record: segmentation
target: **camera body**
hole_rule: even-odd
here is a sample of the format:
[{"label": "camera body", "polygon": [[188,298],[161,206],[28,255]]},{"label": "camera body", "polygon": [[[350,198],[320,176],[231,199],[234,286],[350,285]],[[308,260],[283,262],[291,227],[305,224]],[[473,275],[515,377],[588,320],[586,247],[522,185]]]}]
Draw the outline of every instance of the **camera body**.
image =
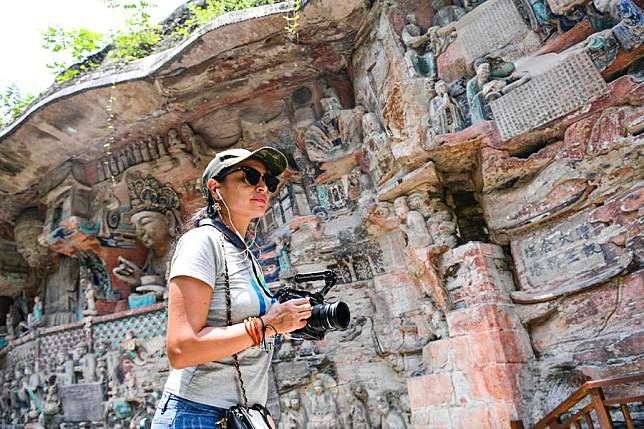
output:
[{"label": "camera body", "polygon": [[283,288],[278,290],[276,294],[277,299],[281,303],[294,299],[305,298],[309,299],[312,308],[312,312],[311,316],[308,320],[306,326],[290,333],[291,337],[313,340],[322,340],[328,331],[339,330],[344,330],[349,327],[351,318],[349,308],[347,304],[341,301],[330,303],[324,301],[324,297],[335,284],[337,280],[337,275],[329,270],[302,274],[297,274],[293,280],[297,283],[324,280],[326,284],[320,291],[314,292],[290,288]]}]

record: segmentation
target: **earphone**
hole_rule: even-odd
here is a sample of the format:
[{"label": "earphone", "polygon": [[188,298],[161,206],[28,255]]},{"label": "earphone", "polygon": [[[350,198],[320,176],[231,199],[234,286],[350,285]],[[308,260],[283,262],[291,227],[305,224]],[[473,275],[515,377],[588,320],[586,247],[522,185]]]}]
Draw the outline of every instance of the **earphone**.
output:
[{"label": "earphone", "polygon": [[[244,251],[234,254],[239,255],[244,253],[248,253],[258,266],[261,266],[256,259],[253,254],[250,248],[246,243],[244,239],[240,233],[236,228],[234,224],[230,215],[230,211],[223,197],[219,192],[219,188],[215,188],[215,193],[216,193],[226,209],[228,213],[228,218],[232,227],[234,231],[241,240],[245,247]],[[250,244],[257,246],[257,244],[255,240],[257,227],[257,221],[255,224],[253,235],[253,242]],[[215,199],[215,208],[220,212],[220,208],[218,208],[217,199]]]}]

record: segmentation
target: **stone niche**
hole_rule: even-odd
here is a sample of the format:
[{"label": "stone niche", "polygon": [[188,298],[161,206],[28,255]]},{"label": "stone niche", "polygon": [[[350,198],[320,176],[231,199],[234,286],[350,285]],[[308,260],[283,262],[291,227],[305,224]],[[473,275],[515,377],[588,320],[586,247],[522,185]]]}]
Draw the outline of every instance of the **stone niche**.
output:
[{"label": "stone niche", "polygon": [[[201,171],[217,152],[232,147],[253,150],[265,144],[283,150],[289,162],[264,218],[251,228],[267,286],[320,290],[320,283],[295,283],[295,274],[332,269],[339,279],[325,298],[346,302],[351,310],[351,326],[314,342],[286,335],[275,341],[268,405],[282,428],[501,428],[521,419],[527,427],[544,416],[589,378],[599,379],[641,371],[642,361],[642,177],[643,85],[641,77],[641,13],[632,1],[521,0],[346,1],[322,0],[302,6],[296,43],[284,36],[284,3],[219,17],[173,51],[155,56],[154,71],[142,79],[131,77],[109,89],[118,95],[114,151],[102,150],[106,134],[91,121],[77,126],[76,137],[90,148],[65,164],[48,145],[11,175],[0,171],[0,191],[24,186],[35,170],[46,167],[55,172],[44,198],[9,194],[0,203],[16,233],[0,235],[0,316],[11,322],[7,347],[0,341],[0,425],[34,427],[133,427],[155,410],[169,371],[164,345],[167,322],[165,277],[173,243],[194,211],[203,207]],[[76,86],[71,82],[64,99],[36,109],[14,133],[0,136],[2,153],[23,160],[22,144],[38,147],[32,130],[68,130],[68,118],[56,111],[91,112],[108,90]],[[42,308],[45,324],[25,329],[23,315],[34,317]],[[614,387],[607,396],[643,395],[633,387]],[[47,204],[45,223],[34,206]],[[42,165],[45,156],[58,166]]]},{"label": "stone niche", "polygon": [[52,233],[61,226],[63,222],[72,217],[77,217],[86,219],[90,218],[90,197],[91,188],[79,182],[74,176],[70,174],[54,189],[49,192],[47,196],[47,211],[45,225],[43,231],[46,234]]}]

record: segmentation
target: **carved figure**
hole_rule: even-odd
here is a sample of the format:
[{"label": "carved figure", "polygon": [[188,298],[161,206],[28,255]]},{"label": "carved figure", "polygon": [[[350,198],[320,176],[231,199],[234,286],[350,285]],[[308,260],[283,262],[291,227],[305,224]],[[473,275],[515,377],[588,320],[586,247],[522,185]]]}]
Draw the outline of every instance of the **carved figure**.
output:
[{"label": "carved figure", "polygon": [[409,209],[406,196],[402,196],[394,199],[394,207],[396,214],[401,221],[399,228],[407,235],[407,246],[410,248],[423,248],[429,246],[432,242],[432,240],[423,216],[417,211]]},{"label": "carved figure", "polygon": [[42,383],[41,376],[38,371],[32,371],[32,368],[28,364],[24,366],[22,379],[18,394],[23,404],[23,410],[28,410],[29,417],[34,418],[32,417],[37,416],[39,411],[42,410],[42,400],[43,400],[41,387]]},{"label": "carved figure", "polygon": [[153,176],[142,177],[138,172],[128,176],[128,186],[133,214],[130,219],[134,225],[137,236],[144,246],[151,250],[143,268],[123,257],[118,257],[119,265],[113,269],[113,273],[120,279],[133,286],[139,286],[142,282],[142,276],[152,276],[153,283],[137,288],[138,292],[155,292],[159,297],[165,290],[165,278],[168,260],[167,260],[170,244],[180,231],[181,226],[179,218],[179,197],[169,184],[161,185]]},{"label": "carved figure", "polygon": [[134,336],[134,334],[131,330],[126,333],[125,339],[122,341],[121,346],[125,351],[129,359],[136,365],[142,365],[146,363],[148,359],[148,355],[147,351],[140,340]]},{"label": "carved figure", "polygon": [[45,416],[45,424],[48,423],[50,418],[60,412],[61,406],[60,399],[58,393],[58,386],[54,377],[48,384],[43,407],[43,413]]},{"label": "carved figure", "polygon": [[173,156],[186,150],[186,146],[182,140],[181,140],[178,129],[172,128],[168,132],[168,151],[171,156]]},{"label": "carved figure", "polygon": [[40,296],[36,295],[34,298],[34,304],[32,310],[28,315],[27,323],[30,328],[41,326],[43,322],[42,318],[43,312],[42,302]]},{"label": "carved figure", "polygon": [[443,27],[457,21],[467,13],[463,7],[456,5],[449,5],[447,0],[432,0],[431,5],[434,12],[432,20],[432,26]]},{"label": "carved figure", "polygon": [[279,360],[283,361],[293,359],[295,356],[295,351],[293,347],[292,341],[288,338],[282,337],[282,341],[279,350],[278,354]]},{"label": "carved figure", "polygon": [[133,371],[128,371],[125,375],[125,389],[126,387],[125,396],[125,401],[137,403],[141,401],[141,395],[137,386],[136,376],[135,378]]},{"label": "carved figure", "polygon": [[10,306],[9,310],[6,315],[6,321],[7,339],[10,340],[15,338],[15,329],[14,308],[13,306],[14,305]]},{"label": "carved figure", "polygon": [[632,51],[644,43],[644,12],[631,0],[619,0],[618,9],[621,20],[612,30],[613,33],[625,50]]},{"label": "carved figure", "polygon": [[[337,418],[338,414],[334,396],[332,392],[335,388],[335,382],[330,377],[320,373],[314,380],[312,387],[307,388],[307,393],[311,405],[311,409],[308,428],[313,429],[337,429],[338,425]],[[328,378],[327,383],[324,382],[322,378]]]},{"label": "carved figure", "polygon": [[39,217],[36,209],[31,208],[24,211],[20,214],[16,220],[14,231],[17,252],[21,254],[29,266],[33,268],[37,268],[40,273],[43,269],[48,266],[49,258],[49,249],[38,242],[38,238],[43,231],[43,222]]},{"label": "carved figure", "polygon": [[302,406],[299,391],[293,391],[286,395],[283,400],[283,406],[280,423],[280,429],[307,429],[308,417],[305,408]]},{"label": "carved figure", "polygon": [[433,332],[437,339],[442,339],[448,337],[448,327],[445,316],[444,312],[440,309],[436,309],[432,314],[431,319],[431,325]]},{"label": "carved figure", "polygon": [[366,113],[362,119],[362,124],[364,135],[364,146],[367,150],[367,161],[369,165],[369,170],[377,184],[381,184],[391,178],[395,172],[394,161],[393,155],[391,151],[388,137],[382,128],[375,113]]},{"label": "carved figure", "polygon": [[474,124],[480,121],[492,119],[492,114],[483,91],[484,86],[490,82],[490,64],[486,62],[482,62],[476,66],[476,76],[471,79],[467,85],[467,98],[471,119],[471,123]]},{"label": "carved figure", "polygon": [[93,382],[97,381],[96,377],[96,373],[97,363],[96,356],[90,351],[88,349],[87,344],[81,343],[78,347],[79,362],[82,374],[83,382]]},{"label": "carved figure", "polygon": [[445,250],[456,247],[457,243],[458,243],[457,232],[458,227],[450,210],[443,202],[437,199],[431,200],[432,212],[427,219],[427,224],[435,246],[443,249],[435,249],[440,253]]},{"label": "carved figure", "polygon": [[308,156],[313,161],[328,161],[348,148],[361,146],[363,134],[362,125],[362,117],[366,111],[363,106],[358,105],[353,109],[342,109],[340,102],[335,96],[320,99],[324,112],[321,119],[308,127],[305,133],[305,143]]},{"label": "carved figure", "polygon": [[72,351],[68,349],[65,360],[63,364],[63,368],[62,385],[70,385],[75,383],[76,381],[74,366],[74,356]]},{"label": "carved figure", "polygon": [[96,307],[96,295],[94,290],[93,283],[88,279],[86,278],[81,281],[84,283],[85,309],[82,315],[88,316],[92,316],[97,314]]},{"label": "carved figure", "polygon": [[413,77],[417,75],[437,80],[438,72],[435,53],[427,46],[431,36],[430,31],[423,34],[420,27],[418,26],[415,13],[406,15],[406,24],[402,31],[402,41],[406,48],[405,56],[404,56],[409,75]]},{"label": "carved figure", "polygon": [[371,425],[369,417],[367,404],[368,402],[368,393],[360,383],[352,383],[350,387],[349,404],[349,412],[351,429],[370,429]]},{"label": "carved figure", "polygon": [[447,85],[444,81],[440,80],[435,83],[434,88],[436,95],[430,102],[430,111],[431,125],[435,134],[443,134],[456,132],[465,128],[465,118],[457,102],[449,94]]},{"label": "carved figure", "polygon": [[392,407],[392,406],[384,393],[376,397],[377,407],[380,414],[380,429],[407,429],[407,425],[401,411]]},{"label": "carved figure", "polygon": [[276,244],[276,252],[278,257],[278,261],[280,269],[280,272],[285,272],[289,270],[290,266],[289,254],[290,244],[290,236],[284,235],[277,239]]},{"label": "carved figure", "polygon": [[192,162],[195,167],[205,165],[215,155],[215,151],[211,150],[203,138],[199,135],[195,133],[188,123],[182,123],[179,132],[183,141],[185,142],[189,142],[192,150]]},{"label": "carved figure", "polygon": [[110,349],[110,342],[106,339],[99,342],[98,345],[98,352],[99,360],[104,360],[107,371],[107,380],[111,381],[114,380],[118,382],[120,378],[120,360],[118,352]]},{"label": "carved figure", "polygon": [[488,59],[484,59],[475,61],[476,75],[468,82],[466,91],[472,125],[480,121],[492,119],[492,113],[489,104],[492,101],[501,97],[517,87],[530,80],[530,76],[510,76],[506,78],[496,78],[491,81],[491,66]]}]

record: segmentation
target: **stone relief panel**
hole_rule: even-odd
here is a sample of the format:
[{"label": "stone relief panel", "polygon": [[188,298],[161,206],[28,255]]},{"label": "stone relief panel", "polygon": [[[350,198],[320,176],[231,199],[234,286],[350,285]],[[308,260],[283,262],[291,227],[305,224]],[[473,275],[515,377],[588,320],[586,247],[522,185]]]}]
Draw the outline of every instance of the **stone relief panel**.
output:
[{"label": "stone relief panel", "polygon": [[[262,264],[272,288],[291,284],[294,274],[331,268],[340,279],[330,298],[346,300],[352,309],[352,326],[317,343],[283,337],[274,358],[275,398],[282,428],[405,428],[413,425],[455,427],[463,416],[481,416],[481,427],[494,427],[527,413],[544,414],[588,375],[611,375],[604,367],[610,358],[620,364],[636,355],[641,333],[624,322],[637,315],[641,259],[640,197],[641,103],[639,76],[626,70],[641,46],[641,10],[631,1],[598,2],[554,1],[516,2],[505,0],[434,2],[429,6],[378,4],[355,36],[355,48],[340,75],[275,88],[275,98],[264,111],[254,106],[221,106],[192,123],[175,120],[165,133],[157,130],[89,164],[95,171],[87,184],[71,176],[46,193],[46,217],[31,209],[15,221],[15,247],[31,273],[51,260],[51,269],[41,271],[35,290],[15,300],[4,321],[9,345],[3,355],[2,423],[59,425],[65,420],[81,420],[83,426],[129,427],[154,409],[167,369],[163,348],[165,313],[162,309],[168,253],[186,215],[199,204],[199,171],[215,152],[235,144],[244,147],[266,142],[286,151],[290,166],[265,218],[258,225]],[[570,339],[570,372],[555,366],[559,346]],[[620,102],[609,101],[618,75],[632,87]],[[526,366],[534,371],[535,387],[514,386]],[[574,315],[589,302],[597,307],[599,316],[580,321]],[[479,236],[464,230],[478,219],[482,211],[486,219]],[[542,48],[554,57],[525,58],[525,54]],[[464,187],[471,198],[466,204],[457,200]],[[102,407],[83,406],[79,397]],[[507,389],[498,386],[497,380],[509,380]],[[506,248],[473,240],[488,239]],[[588,338],[601,331],[607,338]]]}]

